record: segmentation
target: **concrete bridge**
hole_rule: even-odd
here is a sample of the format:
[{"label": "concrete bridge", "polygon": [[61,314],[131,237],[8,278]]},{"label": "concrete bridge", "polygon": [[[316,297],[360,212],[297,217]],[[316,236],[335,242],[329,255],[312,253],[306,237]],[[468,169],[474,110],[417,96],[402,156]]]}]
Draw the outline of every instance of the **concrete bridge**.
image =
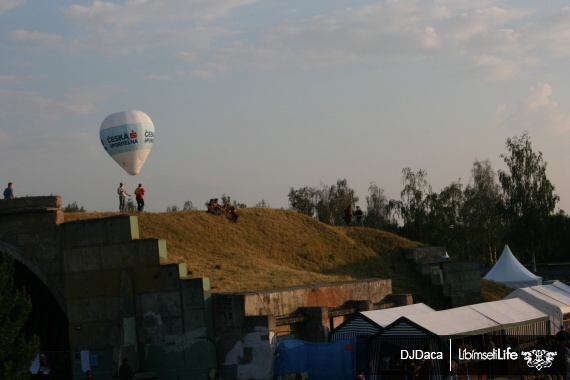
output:
[{"label": "concrete bridge", "polygon": [[410,295],[391,295],[391,280],[369,279],[349,283],[306,286],[246,293],[225,293],[211,294],[209,278],[188,278],[186,263],[167,264],[166,241],[159,239],[140,239],[137,216],[125,215],[65,223],[59,196],[48,196],[0,200],[0,249],[9,252],[16,260],[16,284],[25,287],[32,299],[33,310],[27,330],[39,336],[42,352],[59,352],[50,363],[58,379],[85,379],[85,370],[90,369],[96,379],[115,379],[121,359],[127,357],[138,373],[136,378],[175,379],[273,379],[273,363],[275,348],[282,338],[297,338],[312,341],[326,341],[328,332],[356,312],[413,303]]},{"label": "concrete bridge", "polygon": [[96,378],[114,378],[119,361],[126,356],[135,369],[142,373],[137,378],[176,378],[183,373],[192,373],[195,378],[207,379],[217,366],[213,341],[212,306],[208,279],[191,279],[187,277],[186,264],[166,264],[166,241],[158,239],[139,239],[138,222],[135,216],[124,216],[65,223],[61,205],[61,197],[56,196],[0,200],[0,248],[10,253],[17,261],[16,283],[25,286],[32,299],[34,309],[29,330],[40,337],[42,351],[56,351],[64,353],[67,363],[49,363],[61,367],[62,378],[85,379],[84,371],[89,368]]}]

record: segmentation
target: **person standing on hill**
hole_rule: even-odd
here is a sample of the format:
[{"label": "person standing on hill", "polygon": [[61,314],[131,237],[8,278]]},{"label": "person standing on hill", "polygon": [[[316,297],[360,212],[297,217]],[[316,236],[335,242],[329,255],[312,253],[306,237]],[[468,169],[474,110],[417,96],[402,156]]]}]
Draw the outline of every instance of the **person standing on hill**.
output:
[{"label": "person standing on hill", "polygon": [[145,191],[145,190],[140,183],[134,193],[136,197],[137,205],[138,212],[142,212],[145,205],[144,199]]},{"label": "person standing on hill", "polygon": [[360,207],[358,205],[354,214],[357,220],[357,223],[359,227],[364,227],[363,221],[364,215],[364,214]]},{"label": "person standing on hill", "polygon": [[127,192],[122,182],[121,182],[119,187],[117,190],[117,194],[118,192],[120,202],[119,211],[121,212],[125,211],[126,207],[126,198],[127,194],[130,198],[131,195],[127,193]]},{"label": "person standing on hill", "polygon": [[343,218],[348,226],[350,227],[352,222],[353,214],[352,205],[348,205],[344,211],[344,216]]},{"label": "person standing on hill", "polygon": [[9,186],[5,189],[3,195],[5,200],[6,199],[12,199],[14,198],[13,191],[13,183],[11,182],[9,182],[8,185]]}]

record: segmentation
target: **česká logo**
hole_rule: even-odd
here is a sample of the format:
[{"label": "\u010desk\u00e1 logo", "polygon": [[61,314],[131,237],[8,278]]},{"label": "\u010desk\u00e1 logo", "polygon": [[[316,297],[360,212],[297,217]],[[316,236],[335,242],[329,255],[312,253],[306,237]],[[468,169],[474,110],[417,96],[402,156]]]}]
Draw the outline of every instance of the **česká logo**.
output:
[{"label": "\u010desk\u00e1 logo", "polygon": [[522,351],[521,353],[529,367],[533,367],[539,370],[550,367],[552,365],[554,358],[557,354],[557,352],[552,352],[544,350],[535,349],[531,351]]}]

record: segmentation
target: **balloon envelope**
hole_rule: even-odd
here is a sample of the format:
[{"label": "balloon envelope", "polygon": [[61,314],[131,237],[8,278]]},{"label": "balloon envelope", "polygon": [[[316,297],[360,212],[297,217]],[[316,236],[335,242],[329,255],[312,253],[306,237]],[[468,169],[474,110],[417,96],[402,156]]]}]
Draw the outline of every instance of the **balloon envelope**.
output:
[{"label": "balloon envelope", "polygon": [[143,112],[135,110],[125,111],[112,114],[105,118],[100,127],[100,136],[101,142],[106,151],[126,172],[132,175],[138,174],[146,159],[154,142],[154,126],[151,119]]}]

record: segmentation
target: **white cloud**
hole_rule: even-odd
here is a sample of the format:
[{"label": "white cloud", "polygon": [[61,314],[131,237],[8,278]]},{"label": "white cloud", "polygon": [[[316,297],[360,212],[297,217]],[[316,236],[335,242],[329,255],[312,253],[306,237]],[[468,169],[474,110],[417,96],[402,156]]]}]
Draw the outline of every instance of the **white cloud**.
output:
[{"label": "white cloud", "polygon": [[516,128],[520,130],[544,130],[553,133],[561,133],[570,132],[570,108],[563,109],[552,97],[553,93],[552,87],[548,84],[539,84],[538,86],[529,88],[530,93],[528,97],[519,103],[516,111],[507,117],[504,123],[509,127]]},{"label": "white cloud", "polygon": [[130,27],[138,25],[159,24],[167,24],[181,22],[207,23],[227,16],[232,9],[254,3],[259,0],[219,0],[215,1],[193,0],[166,0],[160,1],[138,0],[128,0],[123,4],[118,4],[100,1],[94,1],[92,6],[72,5],[64,11],[71,18],[80,25],[88,25],[98,28],[107,25],[118,28]]},{"label": "white cloud", "polygon": [[194,70],[190,72],[190,75],[193,76],[203,78],[210,78],[214,76],[214,73],[210,71],[202,70]]},{"label": "white cloud", "polygon": [[50,98],[34,91],[26,91],[8,90],[0,89],[0,116],[6,118],[17,117],[22,123],[40,125],[44,125],[59,119],[65,115],[84,115],[92,112],[96,103],[104,100],[111,89],[108,87],[91,87],[89,88],[80,88],[70,89],[59,99]]},{"label": "white cloud", "polygon": [[200,56],[201,55],[197,52],[188,52],[184,51],[186,52],[179,52],[175,54],[174,53],[174,57],[183,61],[188,62],[193,62],[197,61]]},{"label": "white cloud", "polygon": [[22,80],[22,78],[17,76],[11,75],[0,75],[0,85],[7,84],[13,84],[20,83]]},{"label": "white cloud", "polygon": [[535,53],[539,52],[542,54],[546,53],[550,55],[562,56],[566,56],[570,55],[570,46],[568,43],[570,36],[570,8],[564,8],[555,13],[550,14],[546,17],[525,25],[522,29],[525,38],[528,42],[529,46]]},{"label": "white cloud", "polygon": [[7,11],[17,7],[25,4],[25,0],[0,0],[0,14],[4,13]]},{"label": "white cloud", "polygon": [[494,56],[486,55],[473,57],[473,68],[469,71],[476,76],[486,81],[493,82],[503,81],[509,79],[524,76],[525,74],[520,67],[520,63],[512,60],[509,60]]},{"label": "white cloud", "polygon": [[168,81],[172,79],[172,77],[168,75],[146,75],[145,78],[156,81]]},{"label": "white cloud", "polygon": [[61,48],[65,47],[67,43],[63,37],[59,35],[44,33],[36,31],[31,31],[20,29],[16,30],[12,30],[10,34],[11,38],[19,42],[26,42],[38,46],[45,48]]},{"label": "white cloud", "polygon": [[480,9],[474,1],[470,7],[465,3],[459,7],[451,2],[426,2],[409,0],[380,2],[358,8],[351,8],[295,22],[285,22],[266,31],[261,41],[255,44],[237,43],[225,50],[227,59],[260,67],[271,67],[283,64],[305,67],[339,64],[396,60],[418,59],[433,56],[461,56],[467,54],[481,55],[489,51],[517,53],[521,51],[518,34],[502,25],[522,19],[528,14],[517,10],[494,7]]},{"label": "white cloud", "polygon": [[0,128],[0,146],[4,146],[9,144],[12,142],[12,138],[11,138],[6,130]]}]

